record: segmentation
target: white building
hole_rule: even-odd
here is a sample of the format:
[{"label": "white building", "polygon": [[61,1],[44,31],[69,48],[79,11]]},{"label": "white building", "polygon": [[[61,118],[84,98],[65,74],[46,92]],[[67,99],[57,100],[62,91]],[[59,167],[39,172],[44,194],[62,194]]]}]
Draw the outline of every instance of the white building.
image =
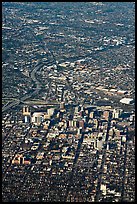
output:
[{"label": "white building", "polygon": [[48,115],[52,116],[54,112],[54,108],[51,108],[47,110],[48,114]]},{"label": "white building", "polygon": [[114,109],[112,114],[112,118],[114,118],[118,119],[119,117],[119,111],[115,109]]},{"label": "white building", "polygon": [[31,118],[31,122],[36,125],[41,125],[39,124],[43,121],[44,117],[44,113],[40,112],[34,112]]},{"label": "white building", "polygon": [[124,98],[120,100],[121,103],[126,104],[132,104],[133,102],[133,98]]}]

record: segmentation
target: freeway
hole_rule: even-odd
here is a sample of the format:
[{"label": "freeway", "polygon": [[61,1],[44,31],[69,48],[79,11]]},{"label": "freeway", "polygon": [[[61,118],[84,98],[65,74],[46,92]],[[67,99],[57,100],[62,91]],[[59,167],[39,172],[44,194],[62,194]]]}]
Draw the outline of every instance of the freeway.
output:
[{"label": "freeway", "polygon": [[12,107],[17,106],[20,102],[20,100],[16,100],[18,101],[15,101],[11,103],[6,106],[2,107],[2,112],[4,112],[11,108]]},{"label": "freeway", "polygon": [[[31,97],[33,95],[37,94],[41,89],[41,84],[37,79],[35,75],[38,70],[43,66],[42,61],[40,61],[36,63],[35,67],[32,71],[30,75],[31,79],[33,80],[36,85],[36,86],[35,90],[31,93],[27,94],[24,96],[18,99],[15,99],[17,100],[10,103],[11,104],[7,103],[3,108],[2,106],[2,112],[4,112],[13,107],[18,105],[22,102],[23,102],[27,99]],[[46,62],[46,65],[49,65],[48,59]],[[53,53],[52,54],[53,56]]]},{"label": "freeway", "polygon": [[41,88],[40,83],[37,79],[36,80],[35,74],[42,66],[41,62],[37,63],[35,67],[31,73],[31,77],[32,79],[36,84],[36,89],[32,92],[33,93],[27,94],[19,99],[17,99],[16,101],[10,102],[12,103],[5,105],[7,106],[2,107],[2,112],[4,112],[13,107],[18,105],[25,100],[29,98],[33,95],[39,92]]}]

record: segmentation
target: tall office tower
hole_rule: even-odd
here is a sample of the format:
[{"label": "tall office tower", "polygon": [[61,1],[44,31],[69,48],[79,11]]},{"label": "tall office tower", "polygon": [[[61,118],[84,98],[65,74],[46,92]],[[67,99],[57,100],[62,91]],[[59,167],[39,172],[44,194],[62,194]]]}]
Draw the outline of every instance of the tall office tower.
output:
[{"label": "tall office tower", "polygon": [[95,123],[95,125],[96,130],[99,126],[99,123],[97,119],[93,119],[94,125]]},{"label": "tall office tower", "polygon": [[65,121],[64,124],[64,128],[67,128],[67,121]]},{"label": "tall office tower", "polygon": [[85,110],[85,112],[88,116],[89,111],[87,110],[89,109]]},{"label": "tall office tower", "polygon": [[91,98],[90,103],[93,104],[93,99],[92,100]]},{"label": "tall office tower", "polygon": [[25,123],[30,123],[30,116],[29,115],[25,115],[24,120]]},{"label": "tall office tower", "polygon": [[77,127],[77,121],[75,120],[73,120],[73,126],[76,127]]},{"label": "tall office tower", "polygon": [[105,119],[106,120],[110,119],[109,118],[109,114],[110,116],[109,110],[108,112],[107,110],[103,112],[103,116]]},{"label": "tall office tower", "polygon": [[94,112],[90,112],[89,117],[89,118],[93,119],[94,117]]},{"label": "tall office tower", "polygon": [[19,163],[22,164],[24,164],[24,159],[23,155],[20,155],[19,159]]},{"label": "tall office tower", "polygon": [[52,116],[54,112],[54,108],[49,108],[47,111],[48,115],[51,116]]},{"label": "tall office tower", "polygon": [[103,142],[102,138],[100,138],[98,139],[97,137],[96,142],[96,148],[99,150],[101,150],[103,146]]},{"label": "tall office tower", "polygon": [[107,142],[107,149],[105,150],[109,150],[109,144]]},{"label": "tall office tower", "polygon": [[44,118],[44,113],[39,112],[35,112],[35,114],[34,112],[31,118],[31,122],[36,125],[40,125]]},{"label": "tall office tower", "polygon": [[60,103],[60,107],[61,111],[63,109],[65,109],[65,103],[63,102]]},{"label": "tall office tower", "polygon": [[88,117],[86,116],[84,116],[84,122],[87,122],[88,121]]},{"label": "tall office tower", "polygon": [[24,106],[23,109],[24,122],[26,123],[30,123],[30,118],[31,114],[30,110],[28,106]]},{"label": "tall office tower", "polygon": [[133,123],[131,124],[135,124],[135,114],[131,114],[133,115],[130,115],[129,120]]},{"label": "tall office tower", "polygon": [[84,111],[84,109],[82,105],[81,107],[81,111]]},{"label": "tall office tower", "polygon": [[81,127],[83,131],[84,129],[84,120],[80,120],[79,123],[79,129]]},{"label": "tall office tower", "polygon": [[76,106],[75,109],[75,113],[78,113],[79,111],[79,106]]},{"label": "tall office tower", "polygon": [[78,132],[78,135],[82,134],[82,127],[79,127],[77,134]]},{"label": "tall office tower", "polygon": [[30,116],[31,114],[30,110],[28,106],[24,106],[23,109],[23,115],[26,116]]},{"label": "tall office tower", "polygon": [[17,154],[12,161],[12,164],[23,164],[24,162],[24,158],[22,154],[21,155]]},{"label": "tall office tower", "polygon": [[43,123],[43,129],[48,129],[49,125],[50,125],[50,121],[49,120],[44,122]]},{"label": "tall office tower", "polygon": [[69,120],[69,127],[73,127],[73,120]]},{"label": "tall office tower", "polygon": [[112,118],[114,118],[118,119],[119,117],[119,111],[115,109],[114,109],[112,113]]}]

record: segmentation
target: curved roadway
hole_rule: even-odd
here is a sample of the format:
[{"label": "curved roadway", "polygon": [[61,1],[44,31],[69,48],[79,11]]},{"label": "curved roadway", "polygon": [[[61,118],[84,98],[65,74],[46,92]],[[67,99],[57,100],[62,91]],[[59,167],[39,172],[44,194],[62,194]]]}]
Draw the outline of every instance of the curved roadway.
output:
[{"label": "curved roadway", "polygon": [[29,98],[34,94],[39,93],[37,92],[41,89],[40,82],[36,79],[35,74],[37,70],[41,68],[40,63],[41,62],[37,63],[37,64],[31,73],[31,77],[34,82],[35,82],[36,86],[36,88],[32,93],[28,94],[27,94],[19,99],[18,99],[15,101],[14,101],[7,105],[3,107],[2,108],[2,112],[4,112],[8,110],[10,108],[18,105],[23,101]]}]

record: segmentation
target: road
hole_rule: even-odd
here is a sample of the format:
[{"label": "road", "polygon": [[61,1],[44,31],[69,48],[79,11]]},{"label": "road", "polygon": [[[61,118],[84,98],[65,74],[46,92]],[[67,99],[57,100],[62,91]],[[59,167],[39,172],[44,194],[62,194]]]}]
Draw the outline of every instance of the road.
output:
[{"label": "road", "polygon": [[43,66],[41,62],[37,63],[35,67],[31,73],[30,75],[32,79],[36,85],[36,87],[34,91],[32,93],[28,94],[27,94],[19,99],[17,99],[16,101],[10,102],[12,103],[5,105],[7,106],[2,107],[2,112],[4,112],[13,107],[18,105],[25,100],[29,98],[33,95],[39,92],[41,88],[41,86],[40,82],[36,79],[35,74],[39,69]]},{"label": "road", "polygon": [[69,181],[68,179],[68,184],[65,196],[64,197],[64,202],[67,202],[68,193],[69,193],[71,185],[72,185],[74,172],[76,163],[77,163],[79,157],[81,146],[83,142],[84,137],[84,133],[82,133],[82,135],[80,139],[79,140],[77,148],[75,155],[75,157],[73,163],[72,170],[70,174]]},{"label": "road", "polygon": [[106,144],[106,145],[103,150],[103,154],[101,166],[99,172],[97,185],[96,190],[95,202],[99,202],[100,195],[101,193],[100,189],[102,181],[102,175],[106,159],[106,151],[108,142],[109,134],[110,127],[111,121],[110,116],[109,118],[107,130],[106,137],[106,142],[105,140]]},{"label": "road", "polygon": [[[32,71],[30,75],[31,79],[33,80],[36,85],[36,86],[35,90],[31,93],[27,94],[24,96],[20,98],[15,101],[14,101],[9,104],[9,103],[6,105],[2,107],[2,113],[13,107],[17,106],[18,105],[22,102],[29,98],[33,95],[37,94],[41,89],[41,84],[37,79],[35,75],[38,70],[43,66],[42,61],[40,61],[36,63],[35,67]],[[52,52],[50,51],[49,51],[51,54],[53,58],[53,62],[51,63],[56,64],[57,67],[58,65]],[[47,63],[48,65],[48,60]]]},{"label": "road", "polygon": [[[124,159],[124,169],[122,183],[121,197],[121,202],[124,202],[125,190],[124,185],[125,187],[126,173],[126,168],[127,154],[128,145],[128,141],[126,141],[125,146]],[[128,129],[126,135],[127,137],[128,139]]]}]

